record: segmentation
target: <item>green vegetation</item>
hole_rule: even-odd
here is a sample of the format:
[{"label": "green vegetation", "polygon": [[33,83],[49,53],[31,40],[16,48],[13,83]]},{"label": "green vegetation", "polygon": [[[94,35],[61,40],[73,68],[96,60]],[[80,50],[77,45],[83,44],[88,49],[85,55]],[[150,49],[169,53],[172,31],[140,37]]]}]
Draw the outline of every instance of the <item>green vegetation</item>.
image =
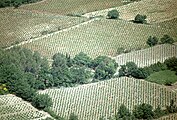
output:
[{"label": "green vegetation", "polygon": [[157,43],[158,45],[158,38],[154,36],[150,36],[147,41],[146,43],[151,47],[156,45]]},{"label": "green vegetation", "polygon": [[137,14],[134,20],[134,23],[138,23],[145,24],[147,23],[146,19],[147,17],[148,16],[144,15]]},{"label": "green vegetation", "polygon": [[119,16],[119,12],[115,9],[110,11],[109,11],[107,15],[109,19],[117,19]]},{"label": "green vegetation", "polygon": [[161,44],[169,43],[170,44],[174,43],[174,39],[168,35],[164,35],[161,39],[160,38]]},{"label": "green vegetation", "polygon": [[147,77],[146,80],[152,82],[160,84],[168,85],[172,85],[173,83],[177,82],[177,76],[174,71],[167,70],[163,70],[165,71],[156,72]]},{"label": "green vegetation", "polygon": [[11,6],[15,6],[13,7],[17,8],[21,5],[23,4],[27,4],[37,2],[42,0],[1,0],[0,3],[0,8],[8,7]]},{"label": "green vegetation", "polygon": [[0,95],[3,95],[8,93],[8,90],[6,84],[0,84]]},{"label": "green vegetation", "polygon": [[48,98],[50,97],[46,94],[40,94],[36,95],[35,97],[33,97],[32,101],[32,105],[37,108],[39,109],[43,109],[48,108],[52,106],[52,102],[51,98]]}]

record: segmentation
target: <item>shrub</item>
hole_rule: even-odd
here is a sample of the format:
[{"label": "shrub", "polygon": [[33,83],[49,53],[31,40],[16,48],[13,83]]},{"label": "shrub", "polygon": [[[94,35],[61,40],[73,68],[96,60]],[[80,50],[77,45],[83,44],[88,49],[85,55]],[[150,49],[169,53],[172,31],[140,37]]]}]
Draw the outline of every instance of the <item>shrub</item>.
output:
[{"label": "shrub", "polygon": [[173,71],[177,71],[177,57],[172,57],[167,59],[163,62],[166,64],[168,69]]},{"label": "shrub", "polygon": [[155,46],[158,42],[158,38],[154,36],[155,37],[150,36],[147,41],[146,43],[151,47],[151,46]]},{"label": "shrub", "polygon": [[162,117],[164,114],[165,116],[165,113],[161,108],[159,105],[154,111],[154,118],[156,119]]},{"label": "shrub", "polygon": [[118,112],[116,116],[116,119],[120,118],[124,118],[130,116],[131,116],[131,115],[130,111],[126,108],[126,106],[122,104],[119,108]]},{"label": "shrub", "polygon": [[120,78],[122,76],[128,76],[126,77],[132,76],[132,73],[138,69],[137,65],[133,62],[127,62],[126,65],[121,65],[121,68],[119,70],[119,74]]},{"label": "shrub", "polygon": [[38,94],[34,96],[32,100],[32,105],[37,108],[40,109],[44,109],[52,106],[52,101],[50,97],[46,94]]},{"label": "shrub", "polygon": [[153,107],[151,105],[143,103],[144,104],[136,105],[133,111],[133,114],[136,118],[141,119],[148,119],[148,120],[153,118],[154,116]]},{"label": "shrub", "polygon": [[144,15],[137,14],[134,20],[134,23],[138,23],[145,24],[147,23],[146,19],[147,17],[148,16]]},{"label": "shrub", "polygon": [[164,35],[161,39],[160,38],[161,44],[169,43],[170,44],[174,43],[174,39],[168,35]]},{"label": "shrub", "polygon": [[115,9],[110,11],[109,11],[107,15],[109,19],[117,19],[119,16],[119,12]]},{"label": "shrub", "polygon": [[92,59],[86,54],[82,52],[78,53],[80,54],[75,55],[74,59],[73,59],[75,64],[82,66],[82,65],[89,66],[90,66],[90,65],[92,61]]},{"label": "shrub", "polygon": [[78,116],[73,113],[72,112],[69,118],[69,120],[78,120]]}]

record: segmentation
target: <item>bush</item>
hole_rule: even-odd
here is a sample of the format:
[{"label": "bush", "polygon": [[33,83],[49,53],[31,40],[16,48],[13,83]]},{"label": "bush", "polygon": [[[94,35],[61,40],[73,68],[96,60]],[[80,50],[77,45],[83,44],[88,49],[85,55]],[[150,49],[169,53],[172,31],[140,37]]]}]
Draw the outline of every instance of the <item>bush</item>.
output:
[{"label": "bush", "polygon": [[154,118],[156,119],[162,117],[164,114],[165,116],[165,113],[161,108],[159,105],[154,111]]},{"label": "bush", "polygon": [[172,57],[167,59],[163,62],[166,64],[168,69],[173,71],[177,71],[177,57]]},{"label": "bush", "polygon": [[119,12],[115,9],[110,11],[109,11],[107,15],[109,19],[117,19],[119,16]]},{"label": "bush", "polygon": [[151,47],[151,46],[155,46],[158,42],[158,38],[154,36],[155,37],[150,36],[147,41],[146,43]]},{"label": "bush", "polygon": [[130,112],[126,107],[126,106],[122,104],[119,108],[117,115],[116,114],[116,119],[120,118],[124,118],[129,116],[130,118],[131,114]]},{"label": "bush", "polygon": [[147,119],[148,120],[153,118],[154,116],[153,107],[151,105],[143,103],[144,104],[136,105],[133,111],[133,114],[136,118],[141,119]]},{"label": "bush", "polygon": [[125,76],[129,77],[133,75],[132,74],[135,70],[136,72],[138,68],[137,65],[133,62],[127,62],[126,65],[121,65],[121,68],[119,70],[119,76],[122,77],[120,76]]},{"label": "bush", "polygon": [[95,69],[95,74],[94,78],[96,79],[103,80],[111,78],[115,73],[118,66],[118,65],[115,60],[112,59],[106,56],[99,56],[93,60],[92,65],[93,69]]},{"label": "bush", "polygon": [[51,107],[53,103],[52,102],[51,98],[46,94],[38,94],[34,96],[32,100],[32,105],[37,108],[39,109],[43,109]]},{"label": "bush", "polygon": [[74,59],[73,59],[75,64],[82,66],[85,65],[86,66],[90,66],[90,65],[92,61],[92,59],[86,54],[82,52],[78,53],[80,54],[75,55]]},{"label": "bush", "polygon": [[134,23],[138,23],[145,24],[147,23],[146,19],[147,17],[148,16],[144,15],[137,14],[134,20]]},{"label": "bush", "polygon": [[161,39],[160,38],[161,44],[169,43],[170,44],[174,43],[174,39],[168,35],[164,35]]}]

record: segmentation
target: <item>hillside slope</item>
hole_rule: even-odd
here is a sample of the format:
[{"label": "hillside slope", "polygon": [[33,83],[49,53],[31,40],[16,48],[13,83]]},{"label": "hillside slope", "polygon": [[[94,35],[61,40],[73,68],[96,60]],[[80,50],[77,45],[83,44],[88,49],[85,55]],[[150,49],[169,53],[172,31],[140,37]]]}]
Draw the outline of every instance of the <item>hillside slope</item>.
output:
[{"label": "hillside slope", "polygon": [[118,109],[121,104],[125,104],[129,109],[133,109],[134,105],[140,104],[142,103],[146,103],[150,104],[155,108],[159,105],[163,106],[164,107],[169,104],[171,99],[177,100],[177,94],[169,89],[165,88],[167,87],[162,86],[152,83],[147,82],[143,80],[139,80],[131,78],[123,77],[122,77],[96,83],[93,83],[76,87],[68,88],[53,89],[49,89],[39,92],[42,94],[47,93],[52,99],[54,103],[52,109],[55,112],[60,116],[62,116],[68,118],[68,117],[71,113],[75,113],[79,118],[79,120],[99,120],[99,117],[103,116],[108,117],[115,115],[115,113]]},{"label": "hillside slope", "polygon": [[43,112],[38,110],[35,108],[30,104],[24,101],[20,98],[10,94],[8,95],[1,95],[0,98],[0,120],[39,120],[44,119],[51,116],[49,116],[49,115]]},{"label": "hillside slope", "polygon": [[86,13],[84,16],[88,17],[93,16],[103,15],[106,16],[108,11],[112,9],[117,9],[120,13],[120,18],[126,20],[133,20],[137,14],[143,14],[147,15],[147,18],[148,22],[160,22],[165,21],[171,19],[175,17],[177,17],[177,1],[175,0],[140,0],[142,1],[132,3],[130,4],[118,7],[107,9],[99,11],[92,12],[90,13]]},{"label": "hillside slope", "polygon": [[165,59],[175,56],[177,56],[177,46],[175,45],[165,44],[161,44],[163,45],[159,45],[145,49],[132,52],[124,54],[119,55],[115,57],[113,57],[119,65],[123,65],[127,63],[125,62],[131,62],[131,61],[137,64],[138,67],[143,67],[148,66],[152,64],[159,62],[157,61],[162,62],[166,61],[165,60]]},{"label": "hillside slope", "polygon": [[78,26],[79,27],[75,28],[58,33],[55,33],[37,40],[28,44],[25,44],[22,46],[31,49],[35,51],[39,51],[41,54],[50,58],[56,53],[58,52],[71,54],[71,56],[73,56],[81,51],[87,53],[89,56],[94,57],[101,55],[115,56],[118,48],[122,47],[125,49],[136,49],[143,48],[147,47],[146,42],[149,36],[156,36],[160,38],[165,34],[167,34],[175,38],[177,36],[175,31],[170,29],[165,29],[161,27],[156,26],[148,25],[133,24],[133,23],[121,20],[115,20],[99,19],[101,20],[96,20],[90,23]]},{"label": "hillside slope", "polygon": [[72,26],[80,23],[87,20],[87,19],[84,18],[74,17],[63,16],[54,14],[46,14],[39,12],[33,12],[25,10],[16,9],[10,8],[6,8],[4,9],[0,9],[0,47],[10,46],[12,44],[23,41],[29,40],[36,37],[39,37],[46,32],[51,32],[58,31],[59,27],[61,29],[70,27]]}]

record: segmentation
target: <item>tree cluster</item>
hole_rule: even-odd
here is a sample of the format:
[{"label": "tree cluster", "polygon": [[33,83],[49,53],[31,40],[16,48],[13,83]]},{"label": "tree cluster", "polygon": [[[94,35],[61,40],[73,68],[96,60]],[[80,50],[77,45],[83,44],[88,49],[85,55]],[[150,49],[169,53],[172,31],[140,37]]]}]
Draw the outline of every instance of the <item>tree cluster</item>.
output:
[{"label": "tree cluster", "polygon": [[119,107],[118,111],[115,116],[115,120],[134,120],[143,119],[148,120],[157,119],[164,116],[169,114],[172,113],[176,113],[177,111],[177,107],[174,102],[174,100],[172,100],[171,99],[169,107],[168,104],[165,109],[162,109],[159,105],[157,108],[153,109],[153,107],[149,104],[144,103],[137,105],[135,105],[133,110],[131,111],[123,104]]},{"label": "tree cluster", "polygon": [[12,6],[16,8],[18,8],[20,5],[25,4],[34,3],[42,0],[0,0],[0,8],[8,7],[12,7]]},{"label": "tree cluster", "polygon": [[149,45],[151,47],[157,45],[158,43],[158,42],[161,44],[173,44],[175,42],[173,38],[168,35],[164,35],[161,39],[160,37],[160,43],[157,37],[153,36],[150,36],[146,42],[148,46]]}]

